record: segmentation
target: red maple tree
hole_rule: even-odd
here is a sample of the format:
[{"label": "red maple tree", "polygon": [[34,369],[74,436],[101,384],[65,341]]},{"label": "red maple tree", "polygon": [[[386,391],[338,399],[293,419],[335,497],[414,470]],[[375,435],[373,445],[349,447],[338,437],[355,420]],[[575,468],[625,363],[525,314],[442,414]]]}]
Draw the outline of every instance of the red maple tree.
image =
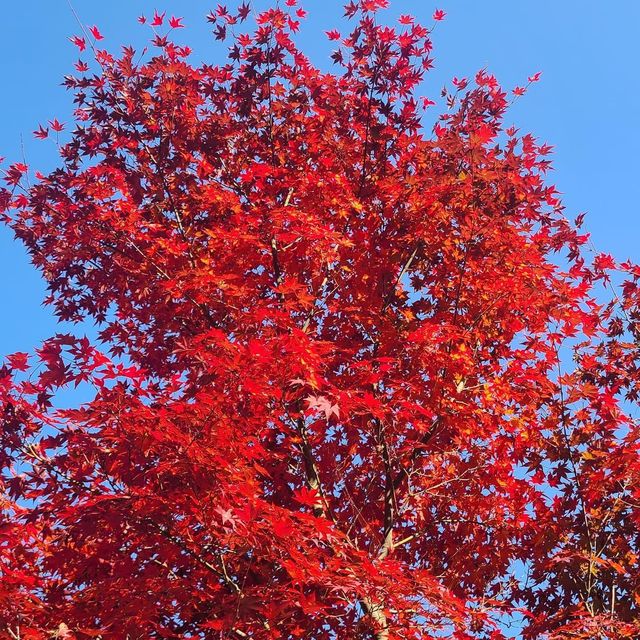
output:
[{"label": "red maple tree", "polygon": [[[57,334],[32,355],[13,353],[0,370],[0,507],[0,637],[13,639],[282,638],[469,638],[633,638],[639,635],[640,432],[631,405],[638,400],[639,267],[589,252],[587,236],[565,218],[556,190],[546,182],[549,147],[502,124],[510,98],[487,71],[455,82],[434,131],[424,129],[419,85],[431,65],[430,29],[403,15],[395,29],[376,18],[386,0],[355,0],[346,6],[351,32],[327,34],[337,42],[332,73],[315,68],[293,42],[303,10],[292,0],[251,17],[248,5],[210,14],[216,38],[230,40],[229,58],[222,64],[194,66],[171,35],[182,20],[155,13],[152,56],[125,48],[119,58],[98,47],[102,34],[95,26],[72,41],[93,58],[65,80],[77,106],[73,129],[54,119],[35,136],[61,136],[59,168],[30,182],[23,163],[5,168],[0,211],[50,286],[48,301],[62,321],[96,320],[100,341]],[[50,401],[57,388],[82,383],[95,389],[92,399],[74,409],[56,409]],[[623,285],[612,290],[612,271]]]}]

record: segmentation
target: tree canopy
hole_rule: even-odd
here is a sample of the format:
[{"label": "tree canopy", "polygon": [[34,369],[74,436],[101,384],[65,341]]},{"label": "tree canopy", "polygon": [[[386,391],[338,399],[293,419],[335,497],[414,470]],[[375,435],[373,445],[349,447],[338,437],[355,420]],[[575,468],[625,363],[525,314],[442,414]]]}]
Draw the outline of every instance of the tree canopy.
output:
[{"label": "tree canopy", "polygon": [[[48,283],[48,303],[62,321],[96,321],[100,339],[58,333],[32,353],[9,354],[0,370],[0,637],[16,640],[185,638],[390,639],[637,638],[640,634],[640,462],[637,418],[640,267],[592,251],[580,221],[570,222],[547,175],[550,147],[503,123],[510,102],[527,88],[504,91],[488,71],[452,82],[432,130],[423,114],[440,108],[421,96],[421,81],[432,65],[431,29],[404,15],[393,27],[381,16],[386,0],[358,0],[347,4],[348,33],[327,32],[336,45],[331,72],[314,66],[294,41],[304,10],[290,0],[253,16],[247,4],[209,14],[216,38],[229,42],[229,57],[219,64],[193,65],[188,48],[172,38],[183,22],[160,13],[141,20],[154,28],[148,54],[125,47],[118,56],[103,48],[97,27],[73,37],[82,57],[65,83],[74,97],[75,123],[40,126],[36,137],[60,136],[58,167],[45,176],[18,162],[3,169],[0,212]],[[94,389],[92,399],[72,409],[57,409],[52,399],[59,388],[81,383]]]}]

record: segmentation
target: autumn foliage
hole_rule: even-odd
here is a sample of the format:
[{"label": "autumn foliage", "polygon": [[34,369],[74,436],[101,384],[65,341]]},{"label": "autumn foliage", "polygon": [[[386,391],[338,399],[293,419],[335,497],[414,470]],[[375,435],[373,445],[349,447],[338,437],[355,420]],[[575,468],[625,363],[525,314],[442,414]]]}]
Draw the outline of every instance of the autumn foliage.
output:
[{"label": "autumn foliage", "polygon": [[[59,138],[59,167],[44,176],[19,163],[4,166],[0,211],[49,285],[48,302],[61,320],[97,322],[99,340],[59,333],[30,354],[9,354],[0,370],[0,638],[7,639],[283,638],[329,639],[634,638],[640,637],[640,432],[633,408],[638,399],[639,267],[595,253],[577,224],[567,221],[556,191],[547,181],[549,147],[503,123],[510,101],[525,93],[526,85],[506,93],[486,70],[470,81],[456,78],[435,107],[420,85],[432,64],[430,33],[443,11],[427,27],[404,15],[392,27],[381,0],[358,0],[346,5],[347,31],[327,33],[336,46],[330,72],[314,67],[294,42],[304,10],[293,0],[255,15],[246,4],[209,14],[215,37],[230,44],[224,63],[193,66],[180,19],[159,13],[139,20],[153,29],[151,52],[108,53],[96,26],[71,38],[83,56],[65,82],[75,100],[75,124],[52,121],[35,130],[37,138]],[[55,390],[80,384],[93,390],[91,400],[72,409],[56,409]]]}]

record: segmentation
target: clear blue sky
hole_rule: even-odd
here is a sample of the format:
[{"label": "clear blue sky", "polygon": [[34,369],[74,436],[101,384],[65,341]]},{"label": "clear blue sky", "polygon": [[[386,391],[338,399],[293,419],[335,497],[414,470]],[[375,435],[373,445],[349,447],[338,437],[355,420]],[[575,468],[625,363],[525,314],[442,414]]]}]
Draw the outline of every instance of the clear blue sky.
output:
[{"label": "clear blue sky", "polygon": [[[412,13],[429,23],[434,8],[442,8],[449,14],[434,34],[436,69],[428,78],[424,93],[433,97],[452,76],[467,76],[486,66],[506,88],[523,83],[532,72],[543,70],[542,81],[513,107],[509,120],[555,147],[553,180],[563,194],[569,217],[587,211],[586,226],[597,248],[621,259],[630,257],[640,262],[638,203],[640,199],[638,155],[640,148],[640,92],[637,79],[637,64],[640,59],[640,1],[630,0],[394,0],[391,14]],[[8,0],[3,3],[0,30],[0,80],[3,90],[0,105],[0,156],[20,161],[22,134],[26,159],[34,168],[52,168],[56,156],[53,142],[34,140],[31,133],[39,123],[55,117],[68,121],[70,97],[59,84],[64,74],[70,71],[78,52],[66,38],[79,31],[66,0]],[[0,355],[19,350],[29,351],[57,328],[50,312],[41,306],[45,286],[7,230],[0,228]],[[195,50],[194,59],[218,60],[221,53],[210,36],[203,15],[216,4],[197,0],[108,0],[72,0],[84,23],[98,25],[106,38],[105,45],[116,49],[120,44],[144,42],[149,30],[135,21],[140,13],[150,14],[155,7],[185,17],[186,26],[181,35]],[[337,0],[307,0],[304,7],[311,13],[300,35],[303,47],[318,65],[326,67],[331,46],[322,33],[340,21],[342,3]]]}]

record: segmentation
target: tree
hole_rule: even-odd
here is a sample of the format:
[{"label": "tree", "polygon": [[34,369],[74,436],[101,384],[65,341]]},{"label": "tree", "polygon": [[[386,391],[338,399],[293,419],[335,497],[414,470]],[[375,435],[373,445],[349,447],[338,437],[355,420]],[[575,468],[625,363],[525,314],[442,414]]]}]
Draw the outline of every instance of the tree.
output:
[{"label": "tree", "polygon": [[[76,123],[60,147],[59,168],[30,182],[25,164],[7,166],[0,198],[2,214],[49,284],[48,302],[62,321],[97,321],[100,341],[59,333],[33,354],[11,354],[0,371],[2,519],[0,523],[0,637],[17,639],[80,638],[503,638],[518,624],[524,638],[631,638],[639,636],[639,428],[630,406],[638,400],[639,268],[590,251],[586,234],[566,218],[556,190],[546,182],[549,147],[503,124],[510,97],[485,70],[444,92],[448,108],[430,132],[423,124],[419,84],[431,65],[430,29],[404,15],[395,29],[377,19],[386,0],[358,0],[346,5],[352,33],[328,32],[338,45],[330,74],[315,68],[293,42],[303,11],[293,0],[260,13],[247,34],[248,5],[210,14],[217,39],[230,41],[229,58],[220,65],[190,64],[189,50],[169,37],[182,21],[154,15],[153,55],[142,58],[129,47],[118,57],[100,48],[97,28],[73,39],[93,56],[64,81],[74,95]],[[74,409],[56,410],[51,399],[57,388],[84,382],[96,390],[91,400]],[[42,139],[65,126],[57,120],[35,132]]]}]

